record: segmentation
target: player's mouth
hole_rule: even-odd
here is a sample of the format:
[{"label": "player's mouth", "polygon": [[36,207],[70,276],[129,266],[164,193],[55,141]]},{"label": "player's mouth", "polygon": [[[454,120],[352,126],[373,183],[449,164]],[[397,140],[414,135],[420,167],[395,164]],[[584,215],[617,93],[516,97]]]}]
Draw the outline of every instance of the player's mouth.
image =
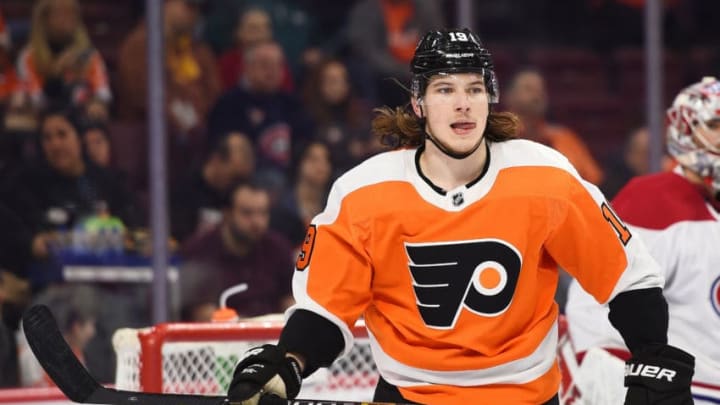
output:
[{"label": "player's mouth", "polygon": [[466,135],[472,132],[476,127],[476,123],[468,121],[458,121],[450,124],[450,128],[451,127],[454,133],[458,135]]}]

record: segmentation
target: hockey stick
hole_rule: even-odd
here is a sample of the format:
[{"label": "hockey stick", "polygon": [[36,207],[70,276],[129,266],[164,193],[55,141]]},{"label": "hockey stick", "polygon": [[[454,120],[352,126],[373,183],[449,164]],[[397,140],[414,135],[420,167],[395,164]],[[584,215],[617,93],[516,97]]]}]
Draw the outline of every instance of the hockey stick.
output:
[{"label": "hockey stick", "polygon": [[[23,329],[29,345],[36,358],[61,391],[73,402],[95,404],[120,405],[233,405],[225,396],[215,396],[149,393],[119,390],[104,387],[94,379],[76,357],[64,339],[49,308],[43,305],[34,305],[23,314]],[[292,400],[282,399],[276,396],[264,395],[260,401],[260,405],[372,405],[365,402],[296,399]]]}]

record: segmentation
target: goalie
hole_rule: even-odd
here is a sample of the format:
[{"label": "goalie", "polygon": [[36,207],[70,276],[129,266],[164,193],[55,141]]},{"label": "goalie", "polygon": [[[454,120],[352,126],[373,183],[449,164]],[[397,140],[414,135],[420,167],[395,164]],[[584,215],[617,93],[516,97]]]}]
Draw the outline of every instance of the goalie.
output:
[{"label": "goalie", "polygon": [[[632,227],[632,232],[642,235],[652,255],[658,262],[666,281],[664,292],[670,307],[669,342],[682,348],[697,348],[697,364],[692,390],[696,404],[720,404],[720,261],[720,142],[720,81],[714,78],[707,78],[681,91],[667,112],[668,124],[666,140],[670,154],[679,165],[671,172],[648,175],[634,179],[621,190],[613,201],[613,206]],[[571,336],[578,351],[582,353],[592,348],[601,347],[621,358],[627,357],[627,347],[618,333],[611,328],[606,319],[607,309],[595,302],[574,282],[569,289],[566,312]],[[583,362],[582,368],[603,367]]]},{"label": "goalie", "polygon": [[627,404],[691,404],[689,386],[694,360],[690,354],[666,344],[667,308],[662,292],[663,278],[641,242],[612,211],[597,188],[582,179],[564,157],[552,149],[531,141],[514,139],[518,122],[514,115],[494,110],[500,96],[490,54],[473,32],[465,29],[428,32],[420,41],[411,64],[412,79],[410,103],[405,108],[379,110],[372,129],[397,149],[371,158],[336,180],[324,211],[313,219],[296,265],[292,288],[297,303],[290,310],[278,344],[255,348],[238,364],[228,394],[232,403],[253,404],[266,392],[291,399],[297,395],[303,378],[328,365],[352,347],[351,325],[362,315],[368,327],[372,350],[381,377],[374,394],[377,401],[431,404],[558,404],[560,373],[556,359],[558,306],[553,299],[558,278],[558,265],[571,273],[598,302],[610,302],[610,319],[633,353],[628,366],[663,370],[663,376],[628,376]]}]

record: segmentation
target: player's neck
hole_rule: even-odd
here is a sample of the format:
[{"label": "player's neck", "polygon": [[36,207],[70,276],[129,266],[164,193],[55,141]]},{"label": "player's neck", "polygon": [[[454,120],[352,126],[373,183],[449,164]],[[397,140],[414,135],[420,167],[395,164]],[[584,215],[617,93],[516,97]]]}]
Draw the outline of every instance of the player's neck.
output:
[{"label": "player's neck", "polygon": [[434,145],[428,142],[420,157],[419,164],[423,174],[426,177],[435,185],[445,190],[451,190],[472,182],[478,178],[484,168],[487,157],[487,148],[484,142],[477,149],[473,154],[463,159],[455,159],[442,152]]}]

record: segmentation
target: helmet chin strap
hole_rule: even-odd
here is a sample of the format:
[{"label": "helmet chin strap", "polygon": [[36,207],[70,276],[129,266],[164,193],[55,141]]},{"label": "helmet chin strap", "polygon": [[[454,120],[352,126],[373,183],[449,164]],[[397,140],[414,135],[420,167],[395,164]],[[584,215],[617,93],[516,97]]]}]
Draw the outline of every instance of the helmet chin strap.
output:
[{"label": "helmet chin strap", "polygon": [[426,131],[424,131],[426,138],[432,142],[441,152],[450,157],[457,160],[461,160],[466,158],[473,154],[479,147],[482,142],[482,137],[478,142],[471,150],[461,153],[452,151],[438,140],[433,137]]},{"label": "helmet chin strap", "polygon": [[462,153],[458,152],[453,152],[445,145],[439,140],[432,136],[429,132],[425,130],[426,124],[426,120],[422,107],[422,99],[418,99],[418,107],[420,110],[421,114],[419,118],[421,127],[426,138],[432,142],[441,152],[450,157],[457,160],[461,160],[466,158],[473,154],[480,146],[482,142],[483,137],[482,136],[475,146],[470,150]]}]

